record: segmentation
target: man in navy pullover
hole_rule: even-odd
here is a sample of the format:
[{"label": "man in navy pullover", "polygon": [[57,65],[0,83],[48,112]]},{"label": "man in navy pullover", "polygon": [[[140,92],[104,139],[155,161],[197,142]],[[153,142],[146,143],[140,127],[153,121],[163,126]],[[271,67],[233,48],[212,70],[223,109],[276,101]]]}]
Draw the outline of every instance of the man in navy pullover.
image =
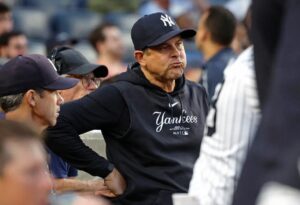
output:
[{"label": "man in navy pullover", "polygon": [[[208,108],[207,96],[202,86],[184,79],[183,72],[187,62],[183,43],[183,39],[194,36],[196,31],[188,29],[184,30],[179,29],[172,18],[163,13],[154,13],[140,18],[134,25],[131,32],[132,39],[135,49],[134,54],[136,61],[127,72],[117,77],[113,83],[106,85],[80,100],[65,104],[61,109],[61,113],[56,126],[48,131],[47,144],[52,150],[61,156],[75,167],[86,171],[93,175],[105,177],[114,173],[121,173],[112,178],[107,186],[114,192],[123,193],[119,197],[113,200],[115,204],[146,205],[172,205],[171,194],[181,192],[187,192],[194,164],[199,154],[200,145],[203,135],[205,120]],[[79,135],[92,129],[101,129],[107,145],[107,161],[89,148],[80,140]]]}]

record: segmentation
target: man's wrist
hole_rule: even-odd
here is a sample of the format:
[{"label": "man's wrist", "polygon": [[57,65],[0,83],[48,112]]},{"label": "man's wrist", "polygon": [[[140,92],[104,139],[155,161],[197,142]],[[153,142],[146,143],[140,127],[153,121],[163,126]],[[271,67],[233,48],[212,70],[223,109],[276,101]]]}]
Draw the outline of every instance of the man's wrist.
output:
[{"label": "man's wrist", "polygon": [[105,178],[113,171],[114,167],[115,168],[113,164],[109,163],[106,169],[106,175],[102,177]]}]

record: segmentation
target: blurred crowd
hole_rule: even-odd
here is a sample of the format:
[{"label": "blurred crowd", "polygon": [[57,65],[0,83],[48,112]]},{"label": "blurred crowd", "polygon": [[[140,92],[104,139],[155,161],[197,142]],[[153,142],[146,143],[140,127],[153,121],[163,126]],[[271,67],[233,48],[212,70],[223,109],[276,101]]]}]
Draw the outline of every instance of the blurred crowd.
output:
[{"label": "blurred crowd", "polygon": [[[106,64],[111,71],[108,76],[112,76],[126,70],[126,65],[134,60],[132,53],[133,49],[130,37],[130,31],[133,24],[140,16],[159,11],[166,12],[173,16],[181,28],[197,28],[200,15],[210,5],[223,5],[232,11],[240,22],[236,31],[232,45],[234,52],[238,54],[249,45],[249,41],[247,37],[246,30],[242,21],[250,2],[249,0],[238,1],[230,0],[209,1],[207,0],[194,0],[185,1],[169,0],[141,1],[137,8],[136,12],[125,11],[113,11],[104,14],[96,12],[90,9],[88,0],[65,1],[59,1],[55,2],[48,0],[44,1],[28,0],[6,1],[9,8],[1,7],[1,14],[3,17],[0,35],[7,33],[1,37],[1,54],[0,58],[2,63],[18,54],[35,53],[46,55],[55,47],[61,45],[70,45],[82,53],[91,62]],[[186,49],[188,61],[187,70],[187,78],[195,81],[199,81],[201,77],[201,70],[203,62],[203,53],[197,49],[195,45],[191,40],[186,43]]]}]

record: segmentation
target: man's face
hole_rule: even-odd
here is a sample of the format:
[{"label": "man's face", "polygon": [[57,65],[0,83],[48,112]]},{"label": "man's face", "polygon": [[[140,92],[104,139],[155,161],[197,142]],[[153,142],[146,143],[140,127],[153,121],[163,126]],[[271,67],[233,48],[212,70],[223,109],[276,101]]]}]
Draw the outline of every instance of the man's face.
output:
[{"label": "man's face", "polygon": [[205,22],[208,16],[208,12],[205,12],[201,17],[199,22],[198,27],[197,33],[195,38],[195,42],[198,49],[202,49],[203,48],[203,44],[206,42],[207,36],[208,31],[207,30],[205,26]]},{"label": "man's face", "polygon": [[164,81],[175,80],[182,76],[182,75],[186,66],[186,54],[184,48],[183,42],[181,37],[177,36],[172,38],[164,43],[158,46],[146,49],[143,55],[143,59],[140,63],[142,67],[150,73],[153,77],[162,82]]},{"label": "man's face", "polygon": [[13,21],[11,12],[6,12],[8,13],[1,14],[0,17],[0,35],[2,35],[4,33],[11,31],[13,28]]},{"label": "man's face", "polygon": [[8,46],[6,48],[6,57],[10,59],[15,57],[19,55],[25,55],[27,52],[27,40],[26,36],[22,35],[18,35],[20,36],[16,36],[10,39],[9,43],[8,41]]},{"label": "man's face", "polygon": [[37,141],[29,140],[31,141],[21,142],[11,141],[6,143],[5,147],[9,155],[9,161],[5,165],[3,169],[2,175],[0,177],[0,204],[27,205],[47,205],[48,200],[48,196],[52,187],[52,180],[49,173],[46,159],[46,155],[43,148],[41,144]]},{"label": "man's face", "polygon": [[39,119],[40,123],[41,124],[47,126],[53,126],[56,124],[57,118],[59,114],[60,106],[64,101],[58,91],[52,91],[44,90],[40,96],[40,94],[36,94],[36,105],[33,109],[34,116]]},{"label": "man's face", "polygon": [[88,74],[83,76],[69,76],[67,77],[80,79],[80,82],[75,86],[69,89],[61,91],[61,95],[62,95],[65,102],[67,102],[79,99],[89,94],[98,88],[100,84],[100,80],[99,78],[95,78],[93,73]]},{"label": "man's face", "polygon": [[108,27],[104,29],[105,41],[103,42],[104,48],[108,52],[112,55],[118,58],[122,58],[122,57],[124,54],[124,45],[122,37],[120,30],[116,27]]}]

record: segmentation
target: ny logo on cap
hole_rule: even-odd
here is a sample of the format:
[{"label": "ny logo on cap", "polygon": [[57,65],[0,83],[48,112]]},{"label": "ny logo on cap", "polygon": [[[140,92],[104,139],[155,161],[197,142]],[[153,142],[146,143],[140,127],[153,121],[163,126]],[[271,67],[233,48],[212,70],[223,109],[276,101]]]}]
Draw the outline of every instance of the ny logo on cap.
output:
[{"label": "ny logo on cap", "polygon": [[57,70],[53,62],[49,59],[47,59],[50,63],[51,64],[53,69],[57,72]]},{"label": "ny logo on cap", "polygon": [[161,16],[160,20],[163,22],[165,27],[170,26],[171,28],[172,25],[176,25],[175,24],[171,18],[171,17],[166,14],[164,15],[166,16],[162,15]]}]

